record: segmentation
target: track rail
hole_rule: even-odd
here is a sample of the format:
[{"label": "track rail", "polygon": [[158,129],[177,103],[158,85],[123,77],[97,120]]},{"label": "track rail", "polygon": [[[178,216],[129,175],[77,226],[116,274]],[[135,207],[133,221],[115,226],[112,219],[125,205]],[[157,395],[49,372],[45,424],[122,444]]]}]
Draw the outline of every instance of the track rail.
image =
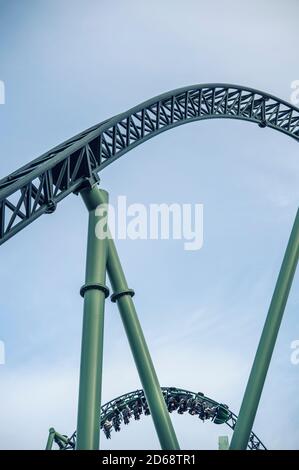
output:
[{"label": "track rail", "polygon": [[[186,390],[173,387],[162,387],[162,392],[169,412],[177,412],[180,414],[189,413],[203,421],[209,420],[217,424],[225,424],[234,429],[237,422],[237,417],[227,406],[212,399],[199,392],[193,392]],[[108,439],[110,439],[112,430],[120,432],[122,424],[128,425],[131,419],[139,420],[142,415],[150,415],[149,409],[147,403],[143,390],[136,390],[125,394],[110,401],[101,407],[101,428]],[[76,443],[76,431],[69,438],[56,433],[55,442],[61,450],[71,450],[75,449]],[[247,448],[250,450],[265,450],[267,449],[255,433],[251,432]]]},{"label": "track rail", "polygon": [[71,193],[78,191],[86,181],[93,182],[98,180],[98,173],[122,155],[149,139],[165,131],[186,123],[205,119],[220,118],[238,119],[255,123],[262,127],[269,127],[279,131],[299,141],[299,109],[269,94],[250,88],[228,84],[201,84],[174,90],[151,99],[127,111],[90,128],[50,150],[0,181],[0,245],[43,214],[53,212],[59,202]]}]

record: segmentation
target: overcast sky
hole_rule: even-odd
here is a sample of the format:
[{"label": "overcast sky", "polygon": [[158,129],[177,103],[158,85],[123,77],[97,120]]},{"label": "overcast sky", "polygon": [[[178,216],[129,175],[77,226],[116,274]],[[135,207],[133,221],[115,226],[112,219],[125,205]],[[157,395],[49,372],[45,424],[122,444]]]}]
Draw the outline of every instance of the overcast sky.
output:
[{"label": "overcast sky", "polygon": [[[298,143],[281,133],[235,120],[210,120],[182,126],[146,142],[107,168],[101,175],[101,186],[109,191],[112,203],[120,195],[126,195],[129,203],[202,203],[204,207],[204,245],[200,251],[184,251],[182,241],[118,241],[117,245],[130,286],[136,291],[136,306],[157,370],[161,385],[201,391],[238,413],[244,389],[298,204],[299,188]],[[68,138],[90,126],[165,91],[195,83],[226,82],[254,87],[290,101],[291,81],[298,79],[298,27],[299,5],[296,0],[278,1],[196,0],[122,0],[50,0],[0,0],[0,79],[5,82],[6,102],[0,108],[0,177],[4,176]],[[52,216],[43,216],[0,248],[0,340],[5,342],[6,364],[0,366],[0,449],[39,449],[45,446],[48,428],[53,425],[60,433],[71,434],[76,427],[79,361],[83,303],[78,291],[84,282],[87,214],[80,197],[69,196]],[[298,397],[299,367],[290,363],[291,342],[299,338],[298,313],[299,278],[296,274],[254,427],[256,433],[268,448],[299,448],[299,408]],[[103,402],[141,386],[116,307],[107,301],[103,387]],[[218,435],[230,435],[228,427],[202,422],[193,417],[175,415],[173,419],[182,448],[217,448]],[[102,437],[102,448],[159,448],[150,417],[144,417],[107,441]]]}]

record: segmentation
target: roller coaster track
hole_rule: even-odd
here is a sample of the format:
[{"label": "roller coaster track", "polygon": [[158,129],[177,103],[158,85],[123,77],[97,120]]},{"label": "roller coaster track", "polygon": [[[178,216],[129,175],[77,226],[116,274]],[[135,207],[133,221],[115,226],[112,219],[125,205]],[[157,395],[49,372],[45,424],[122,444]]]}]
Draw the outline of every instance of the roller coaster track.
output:
[{"label": "roller coaster track", "polygon": [[[169,411],[171,412],[178,411],[180,403],[185,402],[185,407],[179,411],[180,414],[189,413],[196,417],[200,417],[199,413],[194,411],[188,404],[188,400],[196,400],[197,406],[201,407],[204,406],[215,410],[220,410],[225,412],[225,417],[219,418],[219,412],[217,411],[206,419],[218,424],[225,424],[234,430],[237,420],[237,416],[225,405],[219,403],[201,393],[197,393],[173,387],[162,387],[163,395]],[[104,430],[104,426],[106,422],[111,423],[111,430],[115,428],[114,420],[117,416],[119,420],[119,427],[116,427],[116,431],[120,431],[120,423],[124,422],[124,411],[129,409],[131,413],[131,418],[134,414],[134,407],[140,405],[138,414],[133,417],[139,421],[141,414],[150,415],[149,410],[143,390],[136,390],[125,394],[108,402],[101,407],[101,429]],[[71,450],[75,449],[76,443],[76,431],[69,438],[56,433],[54,440],[58,446],[60,450]],[[255,433],[251,432],[247,448],[250,450],[265,450],[267,449]],[[175,404],[173,410],[170,411],[170,408],[173,403]],[[129,424],[129,419],[128,421],[123,424]],[[109,434],[105,437],[110,438]]]},{"label": "roller coaster track", "polygon": [[0,181],[0,245],[43,214],[53,212],[60,201],[72,192],[77,192],[86,181],[93,182],[98,180],[98,173],[118,158],[138,145],[162,132],[188,122],[214,118],[234,118],[255,123],[262,127],[271,127],[299,141],[299,109],[273,96],[254,89],[228,84],[202,84],[174,90],[151,99],[125,112],[100,123],[90,128],[50,150]]}]

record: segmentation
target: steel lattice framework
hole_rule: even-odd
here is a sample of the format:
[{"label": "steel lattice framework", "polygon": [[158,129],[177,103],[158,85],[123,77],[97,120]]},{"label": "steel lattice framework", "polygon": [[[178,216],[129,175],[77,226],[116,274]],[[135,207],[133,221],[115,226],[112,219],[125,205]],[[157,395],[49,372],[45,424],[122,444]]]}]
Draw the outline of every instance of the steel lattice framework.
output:
[{"label": "steel lattice framework", "polygon": [[[0,245],[44,213],[52,213],[60,201],[71,193],[80,193],[88,212],[88,235],[85,282],[80,292],[84,299],[84,306],[79,391],[77,433],[69,439],[51,428],[46,448],[51,448],[54,440],[79,449],[99,449],[100,418],[105,300],[109,293],[106,283],[107,272],[113,292],[111,300],[117,304],[144,391],[133,392],[133,398],[138,395],[145,413],[144,402],[152,417],[162,449],[173,450],[180,448],[167,408],[132,298],[134,291],[129,288],[113,239],[101,239],[96,236],[96,208],[106,205],[108,193],[98,188],[99,172],[115,160],[138,145],[162,132],[188,122],[214,118],[239,119],[275,129],[299,141],[299,109],[271,95],[250,88],[227,84],[205,84],[178,89],[153,98],[123,113],[106,120],[59,145],[0,181]],[[299,209],[294,222],[244,395],[238,418],[221,404],[214,403],[214,413],[209,416],[215,421],[224,413],[226,422],[234,431],[230,449],[265,448],[255,435],[251,432],[264,384],[299,257]],[[204,419],[207,412],[201,400],[198,410],[192,405],[183,407]],[[120,413],[113,411],[114,428],[119,431]],[[193,393],[187,391],[172,389],[176,396]],[[110,405],[116,407],[114,401],[102,412],[111,413]],[[131,394],[118,398],[130,401]],[[168,397],[170,389],[163,389]],[[195,398],[200,402],[199,393]]]},{"label": "steel lattice framework", "polygon": [[254,89],[228,84],[204,84],[182,88],[160,95],[108,120],[104,121],[57,146],[0,181],[0,245],[44,213],[52,213],[58,203],[69,194],[78,190],[86,179],[97,181],[99,172],[115,160],[138,145],[164,131],[188,122],[213,118],[232,118],[253,122],[262,127],[271,127],[299,141],[299,109],[273,96]]},{"label": "steel lattice framework", "polygon": [[[225,421],[223,418],[221,425],[224,423],[234,430],[237,420],[237,416],[228,409],[227,405],[223,405],[199,392],[193,392],[186,390],[173,387],[162,387],[163,396],[170,412],[170,404],[175,402],[176,404],[172,411],[178,410],[180,402],[185,401],[186,405],[181,414],[192,411],[188,404],[188,400],[196,400],[199,406],[203,405],[217,410],[221,407],[225,409],[226,413]],[[125,409],[133,410],[136,403],[141,403],[140,414],[150,415],[149,410],[143,390],[136,390],[125,394],[108,402],[101,407],[101,429],[103,430],[106,421],[114,422],[115,417],[119,417],[120,422],[124,421],[123,414]],[[57,433],[54,440],[61,450],[71,450],[75,449],[76,443],[76,432],[75,432],[68,438]],[[250,450],[265,450],[267,449],[255,433],[251,432],[247,448]],[[208,418],[217,424],[217,411]],[[195,411],[194,416],[200,416]]]}]

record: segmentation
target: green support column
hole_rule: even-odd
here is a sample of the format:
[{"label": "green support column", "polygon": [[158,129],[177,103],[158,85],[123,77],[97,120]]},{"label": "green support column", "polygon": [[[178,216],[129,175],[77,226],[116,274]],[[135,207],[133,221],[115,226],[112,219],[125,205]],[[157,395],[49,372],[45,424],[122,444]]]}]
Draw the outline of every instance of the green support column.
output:
[{"label": "green support column", "polygon": [[54,440],[55,436],[56,433],[54,428],[50,428],[49,430],[49,434],[46,446],[46,450],[52,450]]},{"label": "green support column", "polygon": [[156,373],[150,355],[138,318],[132,298],[134,292],[128,287],[114,243],[110,238],[109,243],[107,266],[108,273],[112,288],[114,293],[111,300],[117,303],[136,365],[144,391],[154,423],[162,449],[167,450],[172,450],[179,449],[179,445],[175,433],[160,387]]},{"label": "green support column", "polygon": [[106,286],[107,239],[99,239],[96,235],[96,225],[100,219],[96,214],[96,209],[100,204],[108,202],[108,194],[104,191],[95,186],[81,191],[81,195],[89,212],[88,240],[87,249],[86,274],[86,281],[80,292],[84,299],[84,310],[81,355],[77,433],[76,449],[81,450],[94,450],[99,449],[100,417],[103,349],[104,315],[104,309],[105,297],[110,294]]},{"label": "green support column", "polygon": [[59,440],[60,444],[65,445],[69,444],[69,439],[65,436],[64,436],[57,432],[55,432],[55,441],[57,444]]},{"label": "green support column", "polygon": [[298,261],[299,249],[299,210],[298,210],[278,278],[266,320],[262,333],[256,354],[247,385],[237,422],[232,439],[230,447],[231,450],[242,450],[246,449],[265,381],[281,322],[292,282]]},{"label": "green support column", "polygon": [[218,450],[228,450],[229,448],[229,440],[228,436],[219,436],[218,439]]}]

